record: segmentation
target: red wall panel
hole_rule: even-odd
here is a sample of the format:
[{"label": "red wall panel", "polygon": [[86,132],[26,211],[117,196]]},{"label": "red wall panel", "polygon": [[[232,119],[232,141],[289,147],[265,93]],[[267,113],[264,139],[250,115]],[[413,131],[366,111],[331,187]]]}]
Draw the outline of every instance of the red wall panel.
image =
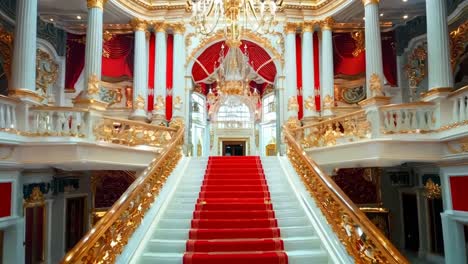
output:
[{"label": "red wall panel", "polygon": [[454,176],[450,177],[450,185],[452,197],[452,201],[453,209],[455,210],[464,211],[468,212],[468,175],[466,176]]},{"label": "red wall panel", "polygon": [[6,183],[0,183],[0,217],[6,217],[11,216],[12,192],[12,185],[11,181]]}]

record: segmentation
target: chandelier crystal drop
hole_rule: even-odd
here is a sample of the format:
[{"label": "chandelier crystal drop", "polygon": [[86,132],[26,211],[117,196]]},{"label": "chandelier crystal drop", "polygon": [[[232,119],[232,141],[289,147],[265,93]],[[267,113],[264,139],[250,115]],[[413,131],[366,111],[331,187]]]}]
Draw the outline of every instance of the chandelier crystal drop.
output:
[{"label": "chandelier crystal drop", "polygon": [[275,17],[279,0],[190,0],[192,11],[192,24],[196,29],[198,33],[205,35],[209,35],[213,33],[218,29],[222,29],[228,46],[231,47],[239,47],[241,43],[241,37],[245,29],[249,29],[256,33],[265,34],[271,32],[275,23]]}]

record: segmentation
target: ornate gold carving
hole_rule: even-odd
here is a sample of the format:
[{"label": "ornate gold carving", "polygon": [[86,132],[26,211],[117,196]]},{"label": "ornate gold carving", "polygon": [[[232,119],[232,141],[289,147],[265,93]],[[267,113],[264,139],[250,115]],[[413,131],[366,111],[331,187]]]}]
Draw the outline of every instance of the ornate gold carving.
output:
[{"label": "ornate gold carving", "polygon": [[[108,30],[105,30],[103,33],[103,41],[106,42],[112,40],[115,36],[115,34]],[[109,53],[104,48],[103,50],[103,56],[107,58],[109,58]]]},{"label": "ornate gold carving", "polygon": [[145,100],[141,94],[139,94],[135,101],[136,101],[136,109],[140,110],[144,110],[145,108]]},{"label": "ornate gold carving", "polygon": [[379,75],[375,73],[373,73],[370,77],[369,83],[370,87],[370,92],[371,90],[372,97],[380,96],[384,96],[381,79]]},{"label": "ornate gold carving", "polygon": [[12,63],[13,47],[13,41],[14,39],[13,34],[7,31],[0,25],[0,56],[2,60],[3,64],[3,69],[6,75],[8,81],[9,80],[11,79],[11,67]]},{"label": "ornate gold carving", "polygon": [[286,125],[286,127],[291,130],[300,128],[300,121],[296,118],[298,117],[291,117],[287,120]]},{"label": "ornate gold carving", "polygon": [[430,178],[426,181],[425,188],[425,196],[429,199],[440,199],[441,197],[442,190],[440,185],[433,182],[431,178]]},{"label": "ornate gold carving", "polygon": [[98,8],[103,9],[103,7],[106,3],[109,0],[87,0],[87,8],[89,9],[94,8]]},{"label": "ornate gold carving", "polygon": [[125,91],[126,99],[125,106],[128,108],[132,108],[133,106],[133,88],[129,86],[127,87],[125,87]]},{"label": "ornate gold carving", "polygon": [[131,25],[134,31],[146,31],[148,27],[148,22],[144,20],[137,18],[135,18],[130,21],[130,25]]},{"label": "ornate gold carving", "polygon": [[344,246],[350,256],[354,259],[355,263],[409,263],[393,245],[372,223],[365,215],[344,193],[329,176],[322,171],[304,152],[304,151],[297,142],[290,129],[286,128],[283,131],[285,137],[285,141],[287,145],[287,155],[297,173],[302,180],[306,188],[322,212],[329,224]]},{"label": "ornate gold carving", "polygon": [[299,105],[298,103],[297,96],[291,96],[288,101],[288,111],[298,111],[299,109]]},{"label": "ornate gold carving", "polygon": [[165,108],[165,102],[163,96],[160,95],[155,98],[154,109],[156,111],[163,111]]},{"label": "ornate gold carving", "polygon": [[369,4],[379,4],[379,1],[381,0],[362,0],[363,5],[365,6]]},{"label": "ornate gold carving", "polygon": [[302,30],[303,34],[305,32],[313,32],[315,24],[318,22],[315,21],[305,21],[302,26]]},{"label": "ornate gold carving", "polygon": [[46,95],[48,90],[49,86],[55,83],[57,79],[58,75],[58,64],[51,58],[50,54],[40,49],[37,49],[36,54],[36,90],[38,90],[44,95]]},{"label": "ornate gold carving", "polygon": [[180,96],[176,96],[173,100],[173,103],[174,109],[180,110],[182,107],[183,102]]},{"label": "ornate gold carving", "polygon": [[420,82],[426,77],[427,67],[426,63],[427,57],[427,43],[423,43],[415,48],[412,53],[408,57],[408,62],[405,66],[404,69],[409,82],[409,87],[413,89],[419,86]]},{"label": "ornate gold carving", "polygon": [[175,118],[173,118],[170,123],[170,127],[180,129],[178,128],[184,127],[184,122],[183,118],[179,117]]},{"label": "ornate gold carving", "polygon": [[25,203],[29,205],[38,204],[44,204],[45,202],[45,198],[43,193],[41,192],[40,187],[37,186],[33,188],[31,193],[29,197],[25,200]]},{"label": "ornate gold carving", "polygon": [[[450,153],[451,152],[453,154],[457,154],[464,153],[468,152],[468,137],[466,137],[461,139],[453,142],[447,142],[447,147]],[[452,146],[455,145],[456,145],[456,147]]]},{"label": "ornate gold carving", "polygon": [[334,100],[328,93],[323,100],[323,104],[325,109],[329,109],[333,107],[334,105]]},{"label": "ornate gold carving", "polygon": [[101,81],[99,79],[96,74],[93,74],[88,77],[87,95],[96,95],[99,93],[100,89],[100,85]]},{"label": "ornate gold carving", "polygon": [[[172,137],[165,141],[164,147],[149,166],[127,190],[102,218],[75,246],[63,259],[61,263],[114,263],[127,244],[135,229],[139,226],[145,215],[159,194],[167,179],[174,169],[182,156],[181,147],[183,143],[184,130],[183,127],[178,130],[162,127],[150,126],[152,129],[146,132],[153,132],[158,135],[168,135]],[[107,129],[114,129],[115,126],[111,120],[110,123],[103,128]],[[147,124],[138,122],[131,122],[147,126]]]},{"label": "ornate gold carving", "polygon": [[167,24],[166,23],[162,21],[163,22],[152,22],[151,24],[154,28],[156,32],[166,32],[167,26]]},{"label": "ornate gold carving", "polygon": [[324,30],[332,30],[335,23],[335,21],[332,17],[328,17],[326,18],[320,22],[321,29]]},{"label": "ornate gold carving", "polygon": [[468,41],[468,20],[467,20],[456,29],[450,32],[451,55],[451,62],[452,70],[455,71],[460,59],[463,55],[465,52],[466,44]]},{"label": "ornate gold carving", "polygon": [[315,109],[315,98],[314,96],[310,96],[305,99],[304,104],[305,109],[312,111],[316,110]]},{"label": "ornate gold carving", "polygon": [[284,30],[285,34],[287,34],[296,33],[298,26],[299,28],[299,23],[289,22],[287,22],[284,26]]},{"label": "ornate gold carving", "polygon": [[352,32],[350,33],[355,43],[355,49],[352,53],[354,57],[356,57],[365,51],[365,38],[364,31],[361,30],[359,31]]},{"label": "ornate gold carving", "polygon": [[185,30],[185,28],[184,24],[180,23],[176,23],[169,26],[172,27],[174,34],[184,34]]}]

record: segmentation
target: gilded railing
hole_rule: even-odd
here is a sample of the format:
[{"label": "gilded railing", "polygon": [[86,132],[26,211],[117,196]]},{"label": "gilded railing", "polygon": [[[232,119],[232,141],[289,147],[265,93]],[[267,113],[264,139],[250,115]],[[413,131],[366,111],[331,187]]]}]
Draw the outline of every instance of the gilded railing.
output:
[{"label": "gilded railing", "polygon": [[297,140],[301,143],[304,148],[322,147],[338,145],[338,144],[358,141],[364,139],[369,138],[371,134],[371,127],[364,110],[360,110],[355,112],[335,118],[291,130],[291,132]]},{"label": "gilded railing", "polygon": [[170,143],[167,144],[162,152],[134,182],[104,216],[99,221],[76,245],[72,250],[67,253],[61,263],[114,263],[117,257],[122,251],[126,245],[134,231],[139,225],[144,217],[146,212],[155,200],[168,177],[175,167],[182,155],[181,146],[183,143],[184,130],[182,126],[177,131]]},{"label": "gilded railing", "polygon": [[409,263],[393,245],[365,215],[346,195],[327,174],[322,171],[315,162],[310,159],[306,154],[288,129],[284,128],[283,130],[287,147],[287,153],[290,160],[297,173],[301,178],[309,192],[326,218],[331,227],[345,247],[349,255],[354,259],[355,263]]},{"label": "gilded railing", "polygon": [[177,130],[171,127],[167,127],[157,126],[136,121],[108,117],[104,117],[99,120],[92,130],[96,140],[130,146],[142,145],[153,146],[161,146],[171,141],[174,134]]}]

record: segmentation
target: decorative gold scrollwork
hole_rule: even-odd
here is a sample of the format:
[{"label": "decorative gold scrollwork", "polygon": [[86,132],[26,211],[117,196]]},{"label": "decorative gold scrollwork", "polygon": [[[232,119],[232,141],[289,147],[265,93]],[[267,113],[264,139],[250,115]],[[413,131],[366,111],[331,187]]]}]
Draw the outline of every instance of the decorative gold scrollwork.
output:
[{"label": "decorative gold scrollwork", "polygon": [[409,87],[413,89],[419,86],[422,80],[426,77],[427,69],[426,61],[427,59],[427,43],[423,43],[415,48],[408,58],[408,62],[405,66],[405,72],[409,82]]},{"label": "decorative gold scrollwork", "polygon": [[50,86],[56,82],[58,75],[58,65],[52,58],[49,53],[46,52],[41,49],[37,49],[36,54],[36,90],[38,90],[44,95],[46,95],[48,90]]},{"label": "decorative gold scrollwork", "polygon": [[372,97],[378,96],[382,96],[384,95],[383,90],[381,77],[378,74],[374,73],[370,76],[369,86],[370,84],[370,90],[372,94]]},{"label": "decorative gold scrollwork", "polygon": [[315,98],[313,96],[309,96],[309,98],[308,96],[304,102],[304,105],[305,109],[312,111],[316,110],[315,109]]},{"label": "decorative gold scrollwork", "polygon": [[100,89],[100,85],[101,81],[99,79],[96,74],[93,74],[89,76],[88,80],[88,84],[87,91],[88,95],[94,95],[98,94]]},{"label": "decorative gold scrollwork", "polygon": [[13,34],[7,31],[2,27],[0,25],[0,56],[3,60],[3,69],[5,73],[8,80],[10,80],[11,76],[11,69],[13,50],[13,41],[14,39]]},{"label": "decorative gold scrollwork", "polygon": [[466,21],[462,24],[456,29],[450,32],[451,55],[451,65],[453,70],[455,71],[460,59],[463,55],[465,51],[466,44],[468,41],[468,21]]},{"label": "decorative gold scrollwork", "polygon": [[355,43],[355,49],[352,53],[354,57],[356,57],[360,55],[361,53],[365,51],[365,36],[363,31],[362,30],[360,31],[351,32],[351,36],[353,39]]},{"label": "decorative gold scrollwork", "polygon": [[288,100],[288,111],[298,111],[299,109],[299,105],[298,103],[297,96],[291,96]]},{"label": "decorative gold scrollwork", "polygon": [[440,199],[441,197],[442,192],[441,187],[439,184],[434,183],[432,179],[429,178],[426,182],[425,187],[425,196],[429,199]]}]

